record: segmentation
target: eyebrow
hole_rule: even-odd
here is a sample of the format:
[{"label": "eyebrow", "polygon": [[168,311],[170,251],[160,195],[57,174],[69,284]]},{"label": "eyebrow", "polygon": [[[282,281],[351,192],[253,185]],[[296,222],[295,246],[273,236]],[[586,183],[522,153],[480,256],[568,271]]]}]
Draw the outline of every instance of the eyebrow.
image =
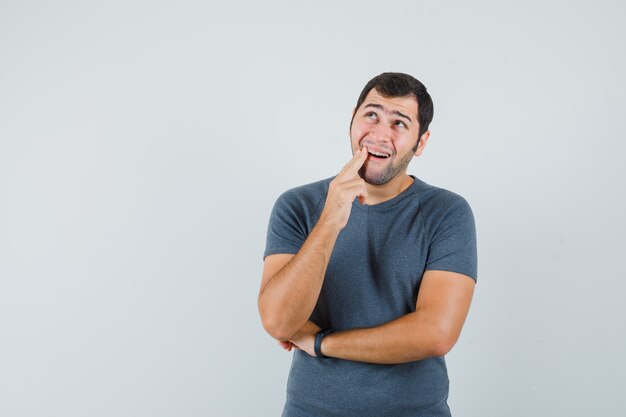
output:
[{"label": "eyebrow", "polygon": [[[369,103],[364,106],[364,108],[372,107],[375,108],[382,110],[386,112],[389,112],[385,107],[379,104],[371,103]],[[402,113],[396,110],[392,110],[391,113],[404,118],[408,120],[408,121],[412,123],[413,122],[411,118],[409,116]]]}]

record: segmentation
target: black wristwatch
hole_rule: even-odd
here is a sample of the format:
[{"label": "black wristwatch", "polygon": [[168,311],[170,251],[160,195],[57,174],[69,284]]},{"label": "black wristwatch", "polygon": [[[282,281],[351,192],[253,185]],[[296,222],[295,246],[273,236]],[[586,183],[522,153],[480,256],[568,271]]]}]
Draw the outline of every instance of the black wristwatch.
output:
[{"label": "black wristwatch", "polygon": [[329,358],[321,352],[321,344],[324,337],[332,333],[334,329],[328,328],[320,330],[315,336],[314,349],[317,358],[321,358],[324,359]]}]

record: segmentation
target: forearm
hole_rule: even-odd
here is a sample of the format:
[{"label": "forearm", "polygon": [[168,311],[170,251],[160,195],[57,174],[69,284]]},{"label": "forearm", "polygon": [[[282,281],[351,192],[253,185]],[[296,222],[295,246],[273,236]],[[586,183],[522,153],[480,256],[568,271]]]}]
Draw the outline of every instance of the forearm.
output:
[{"label": "forearm", "polygon": [[323,283],[326,271],[339,231],[336,227],[330,226],[321,219],[313,229],[298,253],[274,276],[260,292],[259,299],[259,309],[264,326],[270,335],[279,340],[287,340],[307,322],[317,302]]},{"label": "forearm", "polygon": [[326,356],[356,361],[380,364],[395,364],[415,361],[435,356],[443,356],[450,350],[456,339],[447,334],[437,320],[417,312],[413,312],[394,320],[376,327],[351,330],[333,333],[324,338],[322,345],[322,351]]}]

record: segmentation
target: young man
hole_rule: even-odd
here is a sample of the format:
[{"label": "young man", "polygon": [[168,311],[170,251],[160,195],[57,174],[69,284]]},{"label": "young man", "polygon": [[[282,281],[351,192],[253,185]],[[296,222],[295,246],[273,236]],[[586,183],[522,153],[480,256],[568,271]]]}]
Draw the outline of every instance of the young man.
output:
[{"label": "young man", "polygon": [[263,326],[287,351],[295,347],[283,417],[362,416],[451,416],[447,405],[448,379],[444,356],[457,341],[469,308],[477,275],[476,235],[472,212],[466,201],[457,194],[430,185],[406,173],[410,160],[422,154],[430,135],[428,128],[433,116],[432,100],[423,84],[407,74],[384,73],[369,81],[359,97],[350,126],[350,135],[353,157],[335,177],[292,189],[281,195],[275,205],[270,218],[258,304]]}]

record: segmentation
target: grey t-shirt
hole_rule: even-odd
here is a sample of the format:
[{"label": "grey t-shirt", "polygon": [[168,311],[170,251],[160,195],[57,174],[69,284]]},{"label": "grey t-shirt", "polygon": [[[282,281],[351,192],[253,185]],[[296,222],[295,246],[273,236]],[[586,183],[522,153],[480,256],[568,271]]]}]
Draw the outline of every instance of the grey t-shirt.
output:
[{"label": "grey t-shirt", "polygon": [[[415,311],[416,301],[422,276],[425,270],[446,270],[463,274],[477,280],[477,257],[475,227],[472,211],[467,202],[457,194],[428,184],[414,177],[414,181],[407,189],[393,199],[374,205],[361,205],[355,198],[348,223],[338,236],[327,270],[318,301],[310,319],[322,328],[330,327],[337,331],[377,326]],[[287,398],[282,417],[354,416],[358,417],[451,416],[447,405],[448,379],[444,357],[434,357],[404,364],[382,365],[331,358],[318,359],[296,349],[287,384]],[[280,253],[296,254],[316,223],[323,209],[331,177],[324,180],[289,190],[279,197],[271,213],[264,256]]]}]

